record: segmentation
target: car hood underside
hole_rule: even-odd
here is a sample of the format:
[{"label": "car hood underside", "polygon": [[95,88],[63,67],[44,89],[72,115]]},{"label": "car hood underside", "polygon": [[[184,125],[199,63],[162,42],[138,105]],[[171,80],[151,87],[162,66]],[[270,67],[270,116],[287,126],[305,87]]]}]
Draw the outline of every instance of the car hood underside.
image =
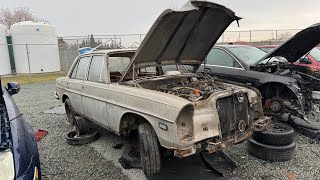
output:
[{"label": "car hood underside", "polygon": [[255,64],[258,64],[264,60],[270,58],[279,56],[282,57],[286,58],[291,63],[296,61],[315,47],[320,43],[320,23],[317,23],[299,32],[288,40],[283,43],[271,51],[267,54],[259,61]]},{"label": "car hood underside", "polygon": [[177,64],[201,64],[213,46],[228,26],[234,21],[240,20],[242,18],[237,17],[234,12],[227,8],[218,4],[204,1],[189,1],[180,9],[176,11],[169,9],[164,11],[155,22],[149,31],[132,59],[131,63],[128,67],[127,72],[124,76],[130,71],[133,65],[136,68],[160,65]]}]

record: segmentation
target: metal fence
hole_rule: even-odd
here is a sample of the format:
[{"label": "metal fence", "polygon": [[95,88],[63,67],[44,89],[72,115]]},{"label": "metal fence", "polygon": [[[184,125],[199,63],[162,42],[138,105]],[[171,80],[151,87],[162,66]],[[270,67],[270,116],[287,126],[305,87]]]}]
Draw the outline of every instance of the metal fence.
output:
[{"label": "metal fence", "polygon": [[[79,54],[79,48],[86,47],[95,47],[100,45],[100,49],[130,48],[137,48],[140,44],[145,36],[145,34],[123,34],[121,35],[97,35],[75,36],[68,36],[58,37],[58,44],[18,44],[0,45],[0,48],[4,46],[8,46],[10,57],[12,74],[15,74],[16,68],[15,56],[25,56],[28,60],[25,65],[29,70],[30,78],[34,72],[33,67],[38,65],[31,62],[41,62],[41,59],[33,60],[38,57],[36,54],[41,51],[45,51],[46,47],[54,46],[58,48],[58,57],[60,61],[59,67],[59,71],[67,72],[74,60]],[[288,29],[284,30],[261,30],[239,31],[225,31],[216,44],[239,43],[251,45],[269,45],[278,44],[282,42],[298,32],[299,32],[299,29]],[[18,47],[19,53],[12,51]],[[48,53],[47,56],[51,56],[56,55]],[[37,52],[32,48],[36,48],[39,50]]]}]

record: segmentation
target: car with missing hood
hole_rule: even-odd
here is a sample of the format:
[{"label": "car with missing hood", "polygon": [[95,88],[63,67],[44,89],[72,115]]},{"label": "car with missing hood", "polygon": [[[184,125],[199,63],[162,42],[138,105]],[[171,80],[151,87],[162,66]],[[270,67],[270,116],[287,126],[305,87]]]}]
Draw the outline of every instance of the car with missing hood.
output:
[{"label": "car with missing hood", "polygon": [[8,83],[8,87],[6,88],[1,85],[1,79],[0,81],[0,134],[1,132],[0,141],[0,162],[1,166],[0,171],[0,180],[7,180],[11,179],[24,180],[40,180],[41,178],[39,155],[37,145],[32,127],[26,122],[21,114],[18,109],[14,101],[11,96],[18,93],[20,89],[19,85],[16,83]]},{"label": "car with missing hood", "polygon": [[[205,71],[210,74],[218,77],[243,83],[247,83],[260,90],[263,97],[263,102],[266,113],[270,115],[282,115],[287,112],[300,118],[305,118],[305,114],[308,114],[314,110],[320,110],[317,102],[320,98],[319,93],[319,79],[312,76],[314,72],[308,67],[299,66],[294,63],[320,43],[320,24],[315,24],[301,31],[294,36],[271,51],[267,53],[255,47],[243,45],[224,45],[214,46],[206,58],[206,63],[202,65],[199,71],[203,72]],[[283,57],[278,59],[277,57]]]},{"label": "car with missing hood", "polygon": [[[160,15],[153,25],[137,50],[124,49],[93,52],[81,55],[75,60],[66,77],[58,78],[56,82],[57,94],[61,101],[65,103],[69,121],[74,123],[74,116],[79,115],[119,135],[123,136],[138,132],[139,150],[143,169],[146,175],[151,175],[159,172],[161,163],[160,152],[160,147],[171,150],[175,156],[182,158],[200,151],[216,152],[226,147],[242,142],[251,135],[254,129],[261,128],[266,125],[269,118],[264,115],[259,92],[254,88],[238,83],[229,83],[210,77],[182,71],[178,68],[190,64],[199,66],[207,55],[220,36],[231,23],[240,19],[230,9],[214,3],[203,1],[190,1],[178,11],[166,10]],[[178,67],[173,71],[163,71],[162,67],[171,66]]]}]

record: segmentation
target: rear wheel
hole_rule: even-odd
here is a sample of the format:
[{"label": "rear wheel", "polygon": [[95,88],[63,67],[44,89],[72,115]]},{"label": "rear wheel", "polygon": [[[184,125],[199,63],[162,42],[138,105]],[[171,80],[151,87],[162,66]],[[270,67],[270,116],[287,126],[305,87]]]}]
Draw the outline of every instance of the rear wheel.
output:
[{"label": "rear wheel", "polygon": [[139,148],[142,168],[144,172],[147,176],[151,176],[152,175],[160,172],[161,159],[160,156],[160,150],[158,140],[156,134],[153,129],[151,125],[147,123],[141,123],[138,128],[139,144]]},{"label": "rear wheel", "polygon": [[71,104],[71,101],[68,99],[66,99],[65,102],[65,109],[67,117],[67,121],[71,123],[73,125],[75,125],[75,119],[76,113],[75,113]]}]

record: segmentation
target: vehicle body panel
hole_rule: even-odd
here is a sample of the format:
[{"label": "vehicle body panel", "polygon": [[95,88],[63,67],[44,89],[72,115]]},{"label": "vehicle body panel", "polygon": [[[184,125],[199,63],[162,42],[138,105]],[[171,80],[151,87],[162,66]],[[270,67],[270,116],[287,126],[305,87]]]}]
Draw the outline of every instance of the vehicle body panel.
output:
[{"label": "vehicle body panel", "polygon": [[26,122],[21,114],[18,109],[14,101],[5,88],[1,87],[3,91],[3,96],[8,114],[9,119],[12,120],[10,124],[12,139],[11,138],[12,144],[12,150],[14,159],[15,171],[15,179],[23,179],[28,180],[34,178],[35,168],[36,166],[39,174],[39,179],[41,179],[41,175],[39,155],[36,141],[34,136],[34,132],[31,126]]},{"label": "vehicle body panel", "polygon": [[292,63],[296,61],[320,43],[320,23],[317,23],[299,32],[286,41],[281,44],[268,53],[258,61],[255,65],[259,64],[262,61],[269,58],[278,56],[286,58],[288,61]]},{"label": "vehicle body panel", "polygon": [[234,21],[240,20],[242,18],[237,17],[233,11],[221,5],[205,1],[195,1],[191,0],[184,5],[181,9],[175,11],[170,9],[167,10],[162,13],[155,22],[149,31],[133,57],[131,62],[124,76],[132,69],[133,62],[137,68],[148,66],[176,64],[200,64],[206,56],[206,55],[217,41],[226,28]]}]

